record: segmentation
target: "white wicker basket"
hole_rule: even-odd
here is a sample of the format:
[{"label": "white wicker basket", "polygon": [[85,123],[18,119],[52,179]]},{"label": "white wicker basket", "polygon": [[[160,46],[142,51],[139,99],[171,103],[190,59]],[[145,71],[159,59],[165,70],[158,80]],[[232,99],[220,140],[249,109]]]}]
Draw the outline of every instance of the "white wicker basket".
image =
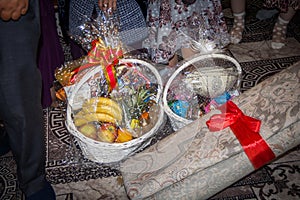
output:
[{"label": "white wicker basket", "polygon": [[72,108],[74,103],[74,99],[77,93],[80,88],[88,79],[99,71],[98,67],[87,73],[73,88],[68,99],[67,114],[66,126],[70,133],[74,135],[82,151],[84,156],[90,160],[99,163],[111,163],[118,162],[124,159],[128,156],[133,153],[137,150],[148,145],[150,137],[154,135],[163,123],[164,119],[164,112],[161,101],[162,91],[162,81],[160,76],[156,68],[147,62],[137,59],[122,59],[118,62],[123,63],[137,63],[149,69],[154,74],[152,74],[156,79],[158,86],[158,91],[156,97],[156,102],[158,102],[159,107],[159,111],[156,124],[154,126],[151,130],[139,137],[130,141],[123,143],[110,143],[100,142],[89,138],[79,132],[73,122],[72,113]]},{"label": "white wicker basket", "polygon": [[[221,54],[209,54],[205,55],[201,54],[199,54],[192,57],[186,61],[183,61],[179,68],[173,73],[167,82],[164,89],[163,94],[163,106],[165,111],[171,122],[172,127],[175,131],[185,126],[193,121],[194,120],[184,118],[178,115],[172,111],[168,104],[168,98],[167,100],[169,89],[175,78],[180,74],[182,74],[182,71],[192,65],[198,63],[197,65],[202,64],[204,65],[202,66],[197,67],[197,69],[201,74],[201,68],[206,69],[207,71],[208,67],[212,69],[217,66],[210,66],[208,66],[214,63],[220,63],[221,60],[228,64],[233,68],[236,73],[236,81],[234,87],[239,92],[242,70],[239,63],[233,58],[229,56]],[[221,67],[223,66],[219,66],[217,67]]]}]

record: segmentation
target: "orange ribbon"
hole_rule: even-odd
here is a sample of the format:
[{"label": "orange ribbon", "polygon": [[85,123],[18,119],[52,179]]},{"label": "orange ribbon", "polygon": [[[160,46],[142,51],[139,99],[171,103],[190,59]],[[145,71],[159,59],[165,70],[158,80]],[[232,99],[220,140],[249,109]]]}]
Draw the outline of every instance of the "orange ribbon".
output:
[{"label": "orange ribbon", "polygon": [[222,113],[222,114],[213,115],[206,123],[210,131],[219,131],[228,127],[230,127],[242,146],[245,152],[255,169],[259,168],[270,161],[275,158],[275,155],[268,145],[259,133],[261,121],[251,117],[244,115],[242,111],[238,107],[238,106],[231,101],[227,101],[227,102],[218,108]]}]

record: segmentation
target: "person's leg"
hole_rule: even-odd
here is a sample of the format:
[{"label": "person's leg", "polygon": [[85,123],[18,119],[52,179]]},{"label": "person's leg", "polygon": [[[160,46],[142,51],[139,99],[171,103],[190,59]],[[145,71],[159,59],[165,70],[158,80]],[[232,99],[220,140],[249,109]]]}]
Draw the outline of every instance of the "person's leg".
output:
[{"label": "person's leg", "polygon": [[3,121],[7,132],[11,149],[17,164],[17,175],[21,190],[25,193],[26,199],[38,199],[36,198],[29,198],[47,188],[47,192],[43,196],[39,196],[40,199],[55,199],[55,195],[51,187],[45,178],[45,138],[43,124],[43,113],[41,105],[41,76],[37,66],[37,49],[40,32],[39,9],[38,1],[30,0],[27,14],[23,16],[17,21],[13,21],[5,22],[0,20],[0,100],[0,117]]},{"label": "person's leg", "polygon": [[246,0],[231,0],[231,7],[233,14],[234,19],[234,23],[232,28],[230,32],[231,39],[231,43],[235,44],[239,43],[242,39],[242,35],[244,28],[244,20],[245,14]]},{"label": "person's leg", "polygon": [[289,7],[287,12],[285,13],[280,13],[280,14],[276,23],[273,29],[273,34],[272,38],[271,47],[274,49],[281,49],[285,44],[287,28],[287,26],[290,20],[292,19],[296,12],[292,7]]},{"label": "person's leg", "polygon": [[6,131],[4,125],[3,121],[1,119],[0,124],[0,156],[2,156],[6,154],[10,151],[9,143],[9,139]]}]

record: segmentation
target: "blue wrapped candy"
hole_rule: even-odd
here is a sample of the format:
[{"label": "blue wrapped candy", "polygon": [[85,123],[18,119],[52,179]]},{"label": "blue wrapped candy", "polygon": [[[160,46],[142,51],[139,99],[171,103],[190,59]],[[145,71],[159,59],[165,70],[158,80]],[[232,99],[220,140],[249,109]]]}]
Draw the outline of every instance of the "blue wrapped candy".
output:
[{"label": "blue wrapped candy", "polygon": [[189,105],[190,104],[186,101],[178,100],[175,101],[170,104],[170,106],[171,110],[176,114],[181,117],[186,118]]},{"label": "blue wrapped candy", "polygon": [[221,105],[225,103],[230,99],[231,99],[231,95],[227,92],[225,92],[225,93],[213,99],[214,100],[218,103],[217,104]]}]

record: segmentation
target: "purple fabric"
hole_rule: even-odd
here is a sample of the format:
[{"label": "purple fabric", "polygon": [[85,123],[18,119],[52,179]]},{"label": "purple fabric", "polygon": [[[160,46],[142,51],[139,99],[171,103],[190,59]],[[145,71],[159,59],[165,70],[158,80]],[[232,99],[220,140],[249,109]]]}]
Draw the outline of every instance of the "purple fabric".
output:
[{"label": "purple fabric", "polygon": [[41,31],[41,35],[39,47],[38,66],[41,72],[43,82],[42,101],[41,99],[43,108],[49,107],[52,102],[50,90],[52,86],[54,79],[54,73],[56,68],[61,66],[64,62],[64,55],[62,47],[59,40],[59,36],[57,32],[57,28],[56,24],[54,6],[52,0],[40,0],[40,9]]},{"label": "purple fabric", "polygon": [[70,46],[71,54],[73,59],[76,60],[87,54],[79,44],[74,41],[75,40],[70,39]]}]

